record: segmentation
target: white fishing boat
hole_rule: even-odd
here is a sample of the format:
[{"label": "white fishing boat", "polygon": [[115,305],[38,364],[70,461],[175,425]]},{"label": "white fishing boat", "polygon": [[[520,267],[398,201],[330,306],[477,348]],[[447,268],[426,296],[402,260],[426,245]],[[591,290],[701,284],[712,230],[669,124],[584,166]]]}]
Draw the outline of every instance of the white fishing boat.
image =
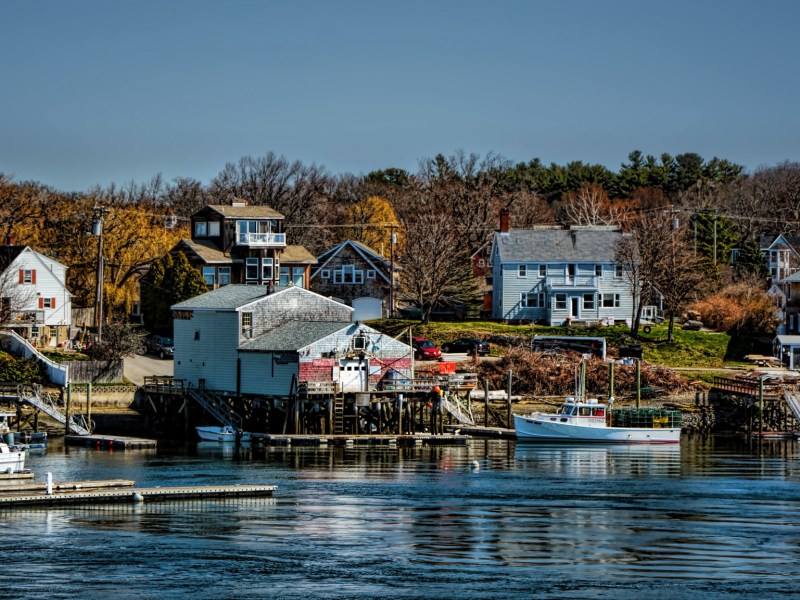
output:
[{"label": "white fishing boat", "polygon": [[201,440],[219,442],[245,442],[250,441],[250,432],[239,431],[231,425],[225,425],[223,426],[197,426],[196,430]]},{"label": "white fishing boat", "polygon": [[11,447],[3,441],[0,440],[0,473],[16,473],[24,470],[26,453],[24,449],[18,449],[15,447]]},{"label": "white fishing boat", "polygon": [[612,398],[608,404],[599,403],[597,399],[576,400],[570,397],[565,400],[557,414],[535,413],[527,416],[514,415],[515,429],[518,440],[522,442],[559,442],[673,444],[679,443],[681,434],[680,419],[680,412],[655,409],[629,409],[611,410]]}]

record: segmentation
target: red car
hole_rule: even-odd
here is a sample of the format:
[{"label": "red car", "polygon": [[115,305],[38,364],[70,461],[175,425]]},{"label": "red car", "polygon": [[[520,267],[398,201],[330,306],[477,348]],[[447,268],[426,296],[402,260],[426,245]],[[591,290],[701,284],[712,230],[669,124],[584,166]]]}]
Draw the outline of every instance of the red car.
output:
[{"label": "red car", "polygon": [[416,360],[440,360],[442,355],[440,349],[428,339],[419,337],[414,337],[412,340],[412,346],[414,350],[414,356]]}]

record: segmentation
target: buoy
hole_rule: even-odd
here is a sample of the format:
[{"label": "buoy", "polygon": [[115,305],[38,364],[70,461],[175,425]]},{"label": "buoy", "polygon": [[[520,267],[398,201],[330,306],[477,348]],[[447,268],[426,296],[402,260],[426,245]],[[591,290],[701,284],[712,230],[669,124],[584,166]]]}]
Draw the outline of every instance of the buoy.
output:
[{"label": "buoy", "polygon": [[144,501],[144,499],[143,495],[137,492],[136,491],[133,495],[133,499],[135,503],[140,503]]},{"label": "buoy", "polygon": [[479,461],[475,460],[473,460],[471,464],[474,470],[478,470],[480,469],[480,465]]}]

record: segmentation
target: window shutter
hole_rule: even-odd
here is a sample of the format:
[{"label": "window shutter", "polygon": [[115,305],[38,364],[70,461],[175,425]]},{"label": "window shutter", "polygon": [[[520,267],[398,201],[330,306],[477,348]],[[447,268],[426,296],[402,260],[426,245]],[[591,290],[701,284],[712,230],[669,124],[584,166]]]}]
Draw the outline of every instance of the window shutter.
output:
[{"label": "window shutter", "polygon": [[38,307],[41,309],[45,308],[44,307],[44,300],[41,296],[38,300]]},{"label": "window shutter", "polygon": [[31,280],[32,284],[36,284],[36,270],[33,270],[31,271],[32,275],[31,274],[32,279]]},{"label": "window shutter", "polygon": [[24,271],[25,270],[21,269],[19,271],[19,283],[22,284],[24,283]]},{"label": "window shutter", "polygon": [[55,298],[51,298],[51,309],[55,309],[56,307],[56,300]]}]

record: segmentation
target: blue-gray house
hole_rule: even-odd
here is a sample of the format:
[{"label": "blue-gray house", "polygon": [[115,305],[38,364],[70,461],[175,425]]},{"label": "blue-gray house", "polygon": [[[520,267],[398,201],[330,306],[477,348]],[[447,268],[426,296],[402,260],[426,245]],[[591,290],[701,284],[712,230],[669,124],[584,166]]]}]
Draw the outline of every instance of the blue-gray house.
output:
[{"label": "blue-gray house", "polygon": [[503,225],[494,235],[491,256],[493,284],[492,315],[495,319],[535,321],[557,326],[566,322],[613,322],[631,319],[633,298],[621,265],[614,261],[615,243],[624,235],[613,227],[573,227],[569,229],[550,227],[521,230],[513,230]]}]

